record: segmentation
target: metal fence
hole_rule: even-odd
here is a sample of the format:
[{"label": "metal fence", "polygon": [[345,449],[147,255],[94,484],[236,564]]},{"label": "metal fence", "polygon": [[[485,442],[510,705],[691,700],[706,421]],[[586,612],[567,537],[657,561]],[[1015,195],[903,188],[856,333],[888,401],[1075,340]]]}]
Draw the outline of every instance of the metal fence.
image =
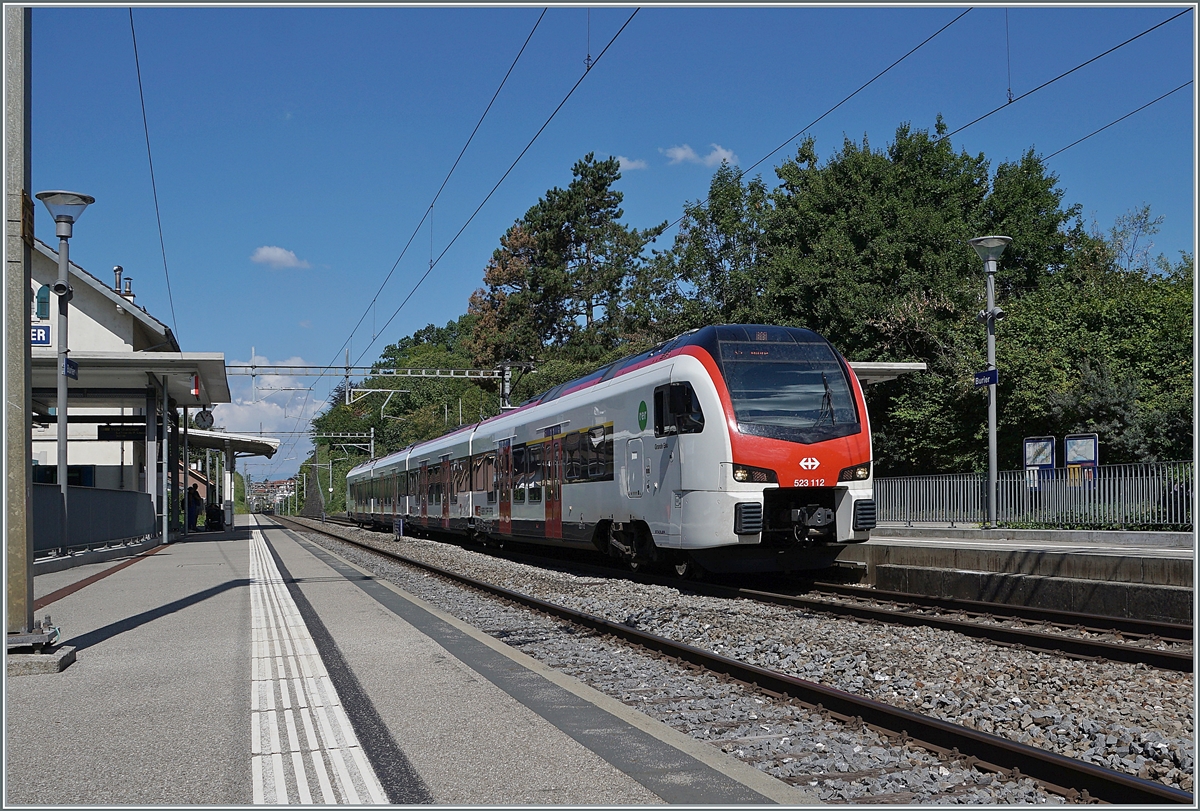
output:
[{"label": "metal fence", "polygon": [[68,488],[70,518],[67,548],[62,548],[62,502],[58,485],[33,484],[33,528],[35,557],[55,551],[59,553],[108,545],[152,535],[158,530],[151,494],[131,491],[72,486]]},{"label": "metal fence", "polygon": [[[1095,468],[1057,468],[1052,470],[1002,471],[998,474],[997,521],[1002,524],[1022,524],[1124,528],[1129,526],[1183,529],[1192,525],[1194,464],[1190,461],[1103,466]],[[874,479],[879,523],[909,525],[924,523],[959,525],[981,524],[987,522],[986,473],[968,473]]]}]

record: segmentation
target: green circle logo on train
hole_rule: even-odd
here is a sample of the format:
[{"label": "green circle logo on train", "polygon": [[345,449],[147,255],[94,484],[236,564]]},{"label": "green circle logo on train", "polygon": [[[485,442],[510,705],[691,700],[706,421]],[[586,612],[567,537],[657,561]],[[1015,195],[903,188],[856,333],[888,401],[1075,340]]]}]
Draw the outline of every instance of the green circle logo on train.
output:
[{"label": "green circle logo on train", "polygon": [[639,405],[638,418],[639,430],[645,430],[648,418],[648,409],[645,401],[641,401]]}]

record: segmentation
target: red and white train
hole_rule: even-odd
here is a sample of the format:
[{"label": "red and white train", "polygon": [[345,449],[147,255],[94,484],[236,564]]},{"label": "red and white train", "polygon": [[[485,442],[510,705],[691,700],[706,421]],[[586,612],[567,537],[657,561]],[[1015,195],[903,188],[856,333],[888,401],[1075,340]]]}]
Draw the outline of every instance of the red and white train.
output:
[{"label": "red and white train", "polygon": [[401,519],[406,532],[455,535],[600,550],[626,559],[635,568],[662,562],[685,574],[696,567],[719,572],[791,571],[830,566],[845,544],[865,541],[875,523],[871,437],[862,386],[848,363],[826,339],[807,329],[757,325],[720,325],[696,330],[552,389],[503,414],[357,466],[348,473],[348,514],[351,519],[389,526]]}]

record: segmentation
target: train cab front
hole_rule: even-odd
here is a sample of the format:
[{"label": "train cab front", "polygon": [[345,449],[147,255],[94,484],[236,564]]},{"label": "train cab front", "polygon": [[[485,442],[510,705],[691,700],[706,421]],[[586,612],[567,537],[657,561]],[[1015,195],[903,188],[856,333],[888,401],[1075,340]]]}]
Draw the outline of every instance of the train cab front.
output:
[{"label": "train cab front", "polygon": [[861,386],[842,356],[822,337],[806,329],[742,327],[730,330],[718,326],[717,357],[726,391],[722,397],[730,433],[731,463],[721,465],[725,502],[733,501],[731,523],[743,558],[775,558],[782,569],[820,568],[832,564],[843,544],[865,542],[875,524],[870,430]]}]

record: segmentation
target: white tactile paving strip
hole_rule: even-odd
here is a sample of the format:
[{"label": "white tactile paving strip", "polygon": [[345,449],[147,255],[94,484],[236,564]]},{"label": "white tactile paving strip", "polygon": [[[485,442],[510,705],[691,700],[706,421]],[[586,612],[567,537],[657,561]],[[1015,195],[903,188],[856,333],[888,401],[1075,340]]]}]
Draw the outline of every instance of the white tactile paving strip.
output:
[{"label": "white tactile paving strip", "polygon": [[253,530],[250,542],[250,571],[252,606],[252,643],[251,741],[254,804],[387,804],[387,797],[355,734],[318,651],[259,530]]}]

